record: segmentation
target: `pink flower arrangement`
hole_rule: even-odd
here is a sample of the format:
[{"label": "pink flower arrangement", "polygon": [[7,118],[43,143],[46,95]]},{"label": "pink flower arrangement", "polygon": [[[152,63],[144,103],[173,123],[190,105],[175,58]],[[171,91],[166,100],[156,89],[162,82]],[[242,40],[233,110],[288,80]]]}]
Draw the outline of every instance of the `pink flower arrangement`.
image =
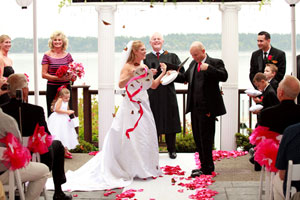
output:
[{"label": "pink flower arrangement", "polygon": [[67,66],[66,65],[60,66],[56,72],[56,76],[58,76],[60,78],[67,75],[71,74],[72,76],[72,81],[74,82],[76,79],[76,77],[82,78],[83,77],[85,73],[84,68],[82,64],[83,63],[79,63],[73,62],[75,63],[72,63]]},{"label": "pink flower arrangement", "polygon": [[270,131],[268,127],[260,126],[259,126],[255,128],[249,138],[251,144],[256,145],[257,145],[262,141],[265,139],[270,139],[274,140],[275,143],[279,144],[280,140],[279,137],[280,135],[276,132]]},{"label": "pink flower arrangement", "polygon": [[255,153],[255,161],[257,161],[260,165],[264,165],[268,171],[275,172],[279,171],[278,170],[275,166],[277,156],[279,145],[278,143],[274,142],[274,140],[272,139],[266,139],[261,142],[255,147],[256,152]]},{"label": "pink flower arrangement", "polygon": [[69,68],[68,72],[69,72],[78,77],[81,79],[84,75],[85,73],[84,68],[82,64],[83,63],[74,63],[76,62],[69,64]]},{"label": "pink flower arrangement", "polygon": [[7,148],[4,152],[3,155],[4,160],[2,161],[5,166],[10,169],[13,170],[19,169],[27,166],[29,163],[31,159],[31,155],[28,149],[21,144],[18,138],[17,138],[11,133],[7,133],[6,136],[0,139],[0,142],[5,144]]},{"label": "pink flower arrangement", "polygon": [[268,171],[275,172],[277,171],[275,164],[279,146],[281,135],[276,132],[270,131],[268,127],[260,126],[256,127],[249,138],[251,144],[256,145],[255,150],[255,155],[254,159],[261,165],[264,165]]}]

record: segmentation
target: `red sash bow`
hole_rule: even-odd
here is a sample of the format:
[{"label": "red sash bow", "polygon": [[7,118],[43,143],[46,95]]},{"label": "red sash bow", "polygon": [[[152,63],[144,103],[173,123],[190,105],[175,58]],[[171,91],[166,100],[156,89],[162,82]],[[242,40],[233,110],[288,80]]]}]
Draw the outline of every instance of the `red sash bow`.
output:
[{"label": "red sash bow", "polygon": [[144,68],[145,72],[145,73],[139,76],[135,77],[134,77],[128,81],[125,87],[126,91],[127,94],[131,102],[133,102],[139,104],[140,111],[139,109],[139,111],[140,115],[133,128],[130,128],[126,130],[126,135],[129,140],[130,138],[129,133],[135,130],[136,126],[137,127],[140,120],[143,114],[143,110],[140,101],[136,101],[132,98],[135,96],[141,91],[143,87],[142,84],[140,85],[139,89],[138,89],[131,94],[128,90],[128,85],[134,81],[138,79],[139,79],[143,78],[147,76],[147,68]]}]

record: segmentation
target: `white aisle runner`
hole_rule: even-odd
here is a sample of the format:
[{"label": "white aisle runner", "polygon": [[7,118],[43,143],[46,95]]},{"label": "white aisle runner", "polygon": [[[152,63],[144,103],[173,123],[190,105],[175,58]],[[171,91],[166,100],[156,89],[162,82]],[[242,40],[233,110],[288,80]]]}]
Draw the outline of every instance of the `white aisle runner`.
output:
[{"label": "white aisle runner", "polygon": [[[141,200],[187,200],[189,195],[195,193],[195,190],[188,190],[184,187],[178,186],[177,183],[179,182],[185,182],[178,179],[180,177],[184,177],[186,178],[190,176],[191,170],[196,168],[195,160],[194,157],[194,153],[177,153],[177,159],[170,159],[167,153],[160,153],[159,162],[161,168],[167,165],[175,167],[178,164],[182,170],[186,172],[184,176],[172,175],[163,175],[163,177],[159,177],[154,180],[149,179],[147,180],[141,180],[135,179],[133,183],[127,187],[124,188],[123,192],[130,189],[134,189],[138,190],[143,189],[143,192],[136,192],[134,198]],[[172,185],[172,177],[178,177],[177,182],[175,185]],[[182,190],[183,188],[183,193],[177,191]]]}]

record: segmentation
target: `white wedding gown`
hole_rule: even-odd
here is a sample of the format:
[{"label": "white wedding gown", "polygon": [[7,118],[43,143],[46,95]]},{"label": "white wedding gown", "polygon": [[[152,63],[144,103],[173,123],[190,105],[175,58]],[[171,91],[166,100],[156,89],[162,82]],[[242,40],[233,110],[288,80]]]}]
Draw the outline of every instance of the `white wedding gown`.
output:
[{"label": "white wedding gown", "polygon": [[[162,174],[159,165],[159,155],[156,129],[153,115],[150,108],[147,91],[145,90],[149,88],[149,82],[133,99],[141,102],[143,114],[135,130],[129,133],[130,137],[129,140],[125,134],[127,129],[133,128],[140,115],[139,110],[140,108],[138,103],[131,102],[126,94],[121,105],[105,138],[103,148],[99,153],[80,168],[74,172],[70,171],[67,172],[67,182],[62,185],[63,190],[76,190],[83,191],[100,190],[124,187],[130,185],[134,178],[142,178],[156,177]],[[135,82],[128,87],[128,90],[132,92],[137,90],[140,84]],[[49,184],[50,180],[48,180],[47,187]]]}]

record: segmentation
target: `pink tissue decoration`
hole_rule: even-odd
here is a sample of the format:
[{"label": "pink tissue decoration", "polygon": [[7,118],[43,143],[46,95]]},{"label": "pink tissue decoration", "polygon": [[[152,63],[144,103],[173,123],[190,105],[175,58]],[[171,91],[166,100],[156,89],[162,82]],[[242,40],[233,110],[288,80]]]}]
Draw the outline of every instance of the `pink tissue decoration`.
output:
[{"label": "pink tissue decoration", "polygon": [[37,124],[33,135],[29,137],[28,144],[28,149],[33,152],[36,153],[36,152],[42,155],[48,152],[48,148],[52,143],[52,136],[48,134],[45,130],[44,126],[39,126],[39,124]]},{"label": "pink tissue decoration", "polygon": [[29,151],[26,147],[23,147],[18,138],[17,138],[11,133],[7,133],[7,134],[4,138],[0,139],[0,142],[6,144],[7,149],[4,151],[3,156],[4,160],[2,160],[3,164],[8,168],[11,170],[14,170],[22,168],[27,166],[31,159],[31,155]]}]

